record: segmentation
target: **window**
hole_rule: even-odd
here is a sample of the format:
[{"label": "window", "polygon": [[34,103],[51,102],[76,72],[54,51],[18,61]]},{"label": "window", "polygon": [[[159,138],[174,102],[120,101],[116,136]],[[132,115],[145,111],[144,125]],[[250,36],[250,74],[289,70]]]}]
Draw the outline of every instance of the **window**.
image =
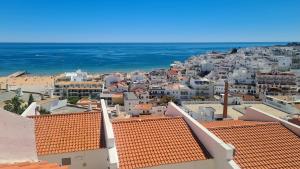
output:
[{"label": "window", "polygon": [[62,158],[62,163],[63,167],[65,165],[71,165],[71,158]]}]

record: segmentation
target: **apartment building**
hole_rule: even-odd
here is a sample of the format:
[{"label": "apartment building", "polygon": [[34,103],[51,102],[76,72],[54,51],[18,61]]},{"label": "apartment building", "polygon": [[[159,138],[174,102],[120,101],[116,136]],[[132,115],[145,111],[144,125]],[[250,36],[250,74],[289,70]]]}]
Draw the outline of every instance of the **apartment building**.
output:
[{"label": "apartment building", "polygon": [[79,81],[81,82],[73,81],[61,81],[59,82],[55,82],[54,89],[54,95],[60,96],[62,98],[73,97],[71,96],[80,97],[97,97],[100,95],[102,84],[101,82],[91,81]]},{"label": "apartment building", "polygon": [[192,95],[195,96],[202,96],[206,98],[212,97],[214,93],[214,86],[211,81],[210,81],[206,78],[198,78],[192,77],[191,79],[190,77],[189,85],[192,91]]},{"label": "apartment building", "polygon": [[125,112],[127,112],[129,114],[133,114],[138,113],[135,110],[135,106],[139,104],[139,99],[135,94],[134,92],[125,92],[124,95],[124,104]]},{"label": "apartment building", "polygon": [[256,92],[257,94],[262,93],[266,93],[266,95],[272,95],[285,94],[289,94],[297,92],[296,76],[294,73],[290,73],[273,71],[269,73],[262,73],[258,72],[256,75]]}]

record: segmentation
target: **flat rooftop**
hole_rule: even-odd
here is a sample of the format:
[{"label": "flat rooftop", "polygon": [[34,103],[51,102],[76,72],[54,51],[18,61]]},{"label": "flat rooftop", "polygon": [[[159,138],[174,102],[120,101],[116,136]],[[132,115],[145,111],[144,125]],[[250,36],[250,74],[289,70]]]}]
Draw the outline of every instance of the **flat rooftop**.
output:
[{"label": "flat rooftop", "polygon": [[[4,90],[0,90],[0,107],[3,107],[5,105],[4,101],[9,100],[10,100],[17,95],[16,92],[12,91],[8,91],[8,92]],[[46,104],[53,101],[58,100],[58,97],[56,96],[52,97],[54,98],[44,97],[44,100],[41,100],[41,96],[42,95],[33,93],[32,95],[34,99],[34,101],[41,105]],[[21,99],[25,101],[26,102],[27,102],[29,98],[31,93],[23,92],[23,96],[22,94]]]},{"label": "flat rooftop", "polygon": [[9,87],[13,90],[14,90],[18,88],[22,88],[23,91],[40,92],[42,92],[46,90],[46,89],[53,88],[54,86],[54,82],[55,78],[52,76],[29,76],[25,75],[27,76],[13,77],[0,77],[0,84],[1,89],[5,89],[6,88],[6,84],[9,84]]},{"label": "flat rooftop", "polygon": [[[284,112],[264,104],[244,104],[242,105],[228,105],[228,114],[231,118],[236,119],[237,119],[243,115],[243,111],[244,112],[246,107],[253,107],[261,110],[267,113],[277,117],[282,118],[288,115],[288,114]],[[199,107],[211,107],[215,109],[216,110],[215,114],[223,114],[223,105],[221,104],[187,104],[184,106],[186,106],[191,110],[197,112],[199,109]]]},{"label": "flat rooftop", "polygon": [[245,105],[236,106],[237,108],[241,108],[239,109],[244,111],[245,109],[243,108],[248,107],[252,107],[260,110],[267,113],[277,117],[282,118],[288,115],[289,115],[289,114],[282,111],[269,106],[264,104],[243,104]]},{"label": "flat rooftop", "polygon": [[137,95],[136,97],[135,93],[131,92],[125,92],[124,95],[127,100],[133,100],[137,99]]},{"label": "flat rooftop", "polygon": [[[186,104],[187,108],[191,110],[191,111],[198,112],[199,108],[200,107],[204,108],[205,107],[210,107],[216,110],[215,112],[215,116],[217,114],[223,114],[223,105],[221,104]],[[229,116],[234,119],[237,119],[243,115],[243,114],[233,109],[233,106],[229,105],[228,108],[228,116]]]},{"label": "flat rooftop", "polygon": [[54,110],[50,112],[52,113],[50,114],[60,114],[75,113],[79,113],[83,112],[87,110],[88,109],[74,106],[67,106],[69,105],[62,107]]}]

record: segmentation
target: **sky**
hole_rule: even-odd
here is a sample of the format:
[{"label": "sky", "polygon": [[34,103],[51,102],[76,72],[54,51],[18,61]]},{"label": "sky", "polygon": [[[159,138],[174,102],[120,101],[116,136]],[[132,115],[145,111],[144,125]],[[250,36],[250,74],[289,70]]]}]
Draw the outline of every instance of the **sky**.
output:
[{"label": "sky", "polygon": [[118,0],[108,0],[104,1],[100,0],[1,0],[0,5],[0,42],[277,42],[300,41],[300,0]]}]

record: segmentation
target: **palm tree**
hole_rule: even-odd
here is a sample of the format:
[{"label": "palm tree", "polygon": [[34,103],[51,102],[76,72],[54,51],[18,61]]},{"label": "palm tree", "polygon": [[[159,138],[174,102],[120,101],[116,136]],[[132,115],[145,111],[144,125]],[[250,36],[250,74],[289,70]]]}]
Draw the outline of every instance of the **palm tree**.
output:
[{"label": "palm tree", "polygon": [[10,100],[5,101],[5,104],[4,109],[11,112],[18,114],[22,114],[26,108],[26,105],[22,104],[25,102],[23,100],[16,96]]}]

